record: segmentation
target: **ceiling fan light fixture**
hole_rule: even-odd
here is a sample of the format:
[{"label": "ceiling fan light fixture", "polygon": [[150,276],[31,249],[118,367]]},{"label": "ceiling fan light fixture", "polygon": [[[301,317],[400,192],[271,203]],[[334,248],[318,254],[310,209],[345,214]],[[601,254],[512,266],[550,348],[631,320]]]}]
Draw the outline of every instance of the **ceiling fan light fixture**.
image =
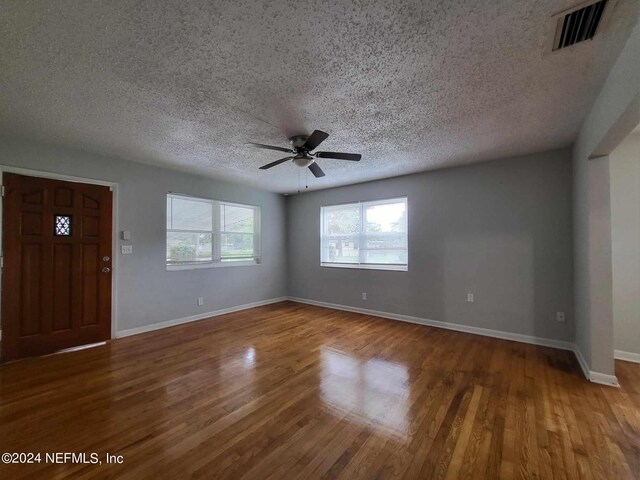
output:
[{"label": "ceiling fan light fixture", "polygon": [[296,155],[293,159],[293,163],[300,167],[307,167],[313,163],[314,159],[311,157],[307,155]]}]

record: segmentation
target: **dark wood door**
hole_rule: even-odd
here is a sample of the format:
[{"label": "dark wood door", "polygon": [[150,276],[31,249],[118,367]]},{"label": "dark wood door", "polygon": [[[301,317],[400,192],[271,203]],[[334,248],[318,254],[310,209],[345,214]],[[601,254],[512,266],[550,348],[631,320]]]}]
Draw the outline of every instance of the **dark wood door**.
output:
[{"label": "dark wood door", "polygon": [[2,271],[2,343],[0,352],[4,360],[50,353],[58,350],[110,339],[111,325],[112,227],[112,193],[108,187],[4,173],[3,178],[4,189],[3,208],[3,247],[4,263]]}]

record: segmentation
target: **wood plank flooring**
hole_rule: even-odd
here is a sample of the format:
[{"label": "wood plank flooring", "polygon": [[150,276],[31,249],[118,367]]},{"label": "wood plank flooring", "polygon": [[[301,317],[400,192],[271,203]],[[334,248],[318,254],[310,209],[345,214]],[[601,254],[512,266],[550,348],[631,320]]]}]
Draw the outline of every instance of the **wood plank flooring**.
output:
[{"label": "wood plank flooring", "polygon": [[[115,340],[102,347],[0,365],[0,452],[41,452],[42,464],[0,465],[0,479],[60,478],[177,479],[184,478],[309,479],[321,478],[370,479],[492,478],[617,479],[640,478],[640,364],[617,362],[620,389],[591,384],[582,377],[573,353],[288,302],[284,302],[154,332]],[[45,452],[98,453],[102,464],[44,463]],[[105,464],[105,453],[123,456],[123,464]]]}]

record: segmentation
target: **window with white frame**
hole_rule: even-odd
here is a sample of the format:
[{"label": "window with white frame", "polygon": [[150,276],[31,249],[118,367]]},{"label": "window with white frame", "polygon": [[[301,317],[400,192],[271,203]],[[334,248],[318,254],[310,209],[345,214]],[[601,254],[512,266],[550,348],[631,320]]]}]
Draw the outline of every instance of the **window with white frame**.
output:
[{"label": "window with white frame", "polygon": [[325,206],[321,207],[321,266],[349,267],[392,270],[408,270],[407,223],[407,197],[338,205]]},{"label": "window with white frame", "polygon": [[213,266],[225,264],[238,265],[259,263],[260,255],[260,207],[225,202],[175,194],[167,194],[166,260],[168,268],[175,267]]}]

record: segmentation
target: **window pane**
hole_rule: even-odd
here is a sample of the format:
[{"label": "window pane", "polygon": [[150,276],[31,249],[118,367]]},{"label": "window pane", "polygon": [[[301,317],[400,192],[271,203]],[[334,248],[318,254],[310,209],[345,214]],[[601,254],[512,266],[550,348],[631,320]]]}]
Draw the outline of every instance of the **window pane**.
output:
[{"label": "window pane", "polygon": [[54,224],[54,236],[71,236],[71,216],[67,215],[55,215]]},{"label": "window pane", "polygon": [[212,234],[208,233],[184,232],[167,232],[167,262],[195,262],[212,261]]},{"label": "window pane", "polygon": [[188,230],[197,230],[212,231],[212,211],[213,205],[209,202],[205,201],[193,200],[177,197],[172,197],[168,205],[170,212],[168,213],[169,229]]},{"label": "window pane", "polygon": [[372,234],[365,234],[365,242],[363,249],[369,250],[386,249],[407,249],[407,237],[405,233],[378,233]]},{"label": "window pane", "polygon": [[364,268],[367,264],[380,265],[407,265],[407,203],[405,198],[366,202],[355,204],[322,207],[321,262],[329,264],[336,263],[362,265]]},{"label": "window pane", "polygon": [[407,264],[407,250],[367,250],[363,252],[363,263],[386,264],[400,264],[404,265]]},{"label": "window pane", "polygon": [[342,235],[357,234],[360,229],[360,206],[357,204],[353,205],[348,205],[333,207],[323,207],[323,217],[324,234],[329,236],[338,235]]},{"label": "window pane", "polygon": [[244,260],[252,258],[255,256],[254,249],[254,234],[242,234],[232,233],[230,234],[221,234],[221,257],[223,261],[230,261],[234,259],[240,260]]},{"label": "window pane", "polygon": [[254,233],[254,209],[252,208],[234,206],[224,205],[220,205],[221,223],[221,228],[223,232]]},{"label": "window pane", "polygon": [[344,237],[340,238],[325,238],[322,242],[323,246],[322,259],[323,262],[345,263],[359,263],[359,246],[357,237]]},{"label": "window pane", "polygon": [[406,214],[406,202],[399,202],[393,203],[365,206],[365,224],[366,232],[406,232],[406,225],[407,221]]}]

